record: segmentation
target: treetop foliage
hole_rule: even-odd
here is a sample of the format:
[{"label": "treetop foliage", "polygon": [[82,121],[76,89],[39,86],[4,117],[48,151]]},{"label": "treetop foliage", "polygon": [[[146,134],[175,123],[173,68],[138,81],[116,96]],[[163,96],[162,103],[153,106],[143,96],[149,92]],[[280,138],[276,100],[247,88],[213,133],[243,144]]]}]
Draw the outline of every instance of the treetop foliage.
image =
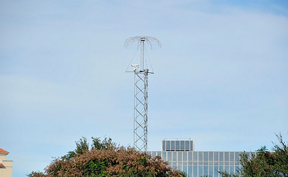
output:
[{"label": "treetop foliage", "polygon": [[82,137],[76,144],[76,149],[73,151],[69,151],[67,155],[54,159],[49,166],[45,169],[45,173],[37,172],[33,172],[27,176],[34,177],[46,176],[44,177],[58,176],[68,177],[69,176],[89,176],[93,177],[120,176],[125,177],[131,176],[135,176],[168,177],[177,176],[181,177],[186,175],[184,173],[177,170],[173,170],[172,168],[168,166],[168,162],[162,161],[160,156],[155,157],[151,157],[150,155],[136,151],[134,148],[125,148],[120,146],[116,146],[112,141],[110,137],[109,139],[105,138],[102,142],[99,138],[92,138],[92,144],[90,148],[86,138]]},{"label": "treetop foliage", "polygon": [[224,177],[240,177],[238,176],[249,177],[288,177],[288,144],[284,142],[281,134],[275,136],[278,138],[279,144],[277,144],[273,143],[273,145],[272,152],[268,151],[267,147],[265,146],[262,147],[255,152],[257,153],[249,153],[243,152],[245,153],[240,154],[240,163],[243,167],[238,171],[240,175],[230,174],[224,171],[220,172],[219,173]]}]

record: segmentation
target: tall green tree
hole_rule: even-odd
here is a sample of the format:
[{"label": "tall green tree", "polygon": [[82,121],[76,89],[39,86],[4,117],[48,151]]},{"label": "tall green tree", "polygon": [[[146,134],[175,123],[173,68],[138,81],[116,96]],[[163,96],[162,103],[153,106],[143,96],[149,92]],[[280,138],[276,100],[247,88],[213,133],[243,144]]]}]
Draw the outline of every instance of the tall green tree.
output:
[{"label": "tall green tree", "polygon": [[279,144],[277,144],[273,143],[273,147],[271,152],[267,150],[266,146],[264,146],[257,150],[256,153],[249,153],[243,152],[245,153],[240,154],[240,163],[243,167],[238,171],[240,175],[230,174],[224,171],[222,171],[218,172],[224,177],[237,177],[241,175],[241,176],[246,177],[288,177],[288,147],[287,143],[284,142],[281,134],[277,135],[276,135],[279,141]]},{"label": "tall green tree", "polygon": [[76,149],[73,151],[69,151],[68,154],[56,159],[46,168],[44,173],[42,172],[33,172],[28,175],[30,177],[46,177],[59,176],[63,177],[78,176],[101,177],[112,176],[128,177],[132,176],[143,177],[186,177],[186,174],[180,171],[175,170],[168,166],[168,162],[162,161],[160,156],[155,157],[151,157],[150,155],[136,151],[134,148],[126,148],[118,146],[113,143],[111,138],[107,139],[106,137],[102,142],[99,138],[92,138],[92,144],[90,148],[89,144],[86,138],[82,137],[79,141],[76,141]]}]

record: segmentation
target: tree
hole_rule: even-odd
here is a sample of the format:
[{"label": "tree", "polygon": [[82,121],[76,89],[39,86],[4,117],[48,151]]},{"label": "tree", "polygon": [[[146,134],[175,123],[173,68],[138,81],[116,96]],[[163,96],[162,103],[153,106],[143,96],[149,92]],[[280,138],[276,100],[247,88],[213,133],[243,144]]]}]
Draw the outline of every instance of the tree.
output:
[{"label": "tree", "polygon": [[33,177],[37,177],[44,176],[48,177],[53,176],[91,176],[91,177],[120,176],[124,177],[127,176],[145,176],[162,177],[186,176],[184,173],[177,170],[174,170],[170,167],[169,167],[167,162],[162,161],[160,156],[155,157],[151,157],[150,155],[136,151],[134,148],[126,148],[119,146],[115,145],[109,137],[109,139],[105,138],[102,142],[99,138],[92,138],[92,144],[90,149],[86,138],[82,137],[79,141],[76,142],[76,149],[73,151],[69,151],[68,154],[54,160],[51,163],[45,170],[45,173],[37,172],[33,172],[27,176]]},{"label": "tree", "polygon": [[[264,177],[262,176],[269,177],[288,177],[288,145],[284,142],[281,134],[278,135],[276,135],[279,141],[279,145],[278,145],[274,143],[273,144],[272,152],[269,152],[266,147],[267,146],[264,146],[257,150],[256,153],[249,153],[243,152],[245,153],[240,154],[240,163],[243,167],[238,171],[241,176],[246,177]],[[240,175],[230,174],[224,171],[220,171],[219,173],[224,177],[237,177]]]}]

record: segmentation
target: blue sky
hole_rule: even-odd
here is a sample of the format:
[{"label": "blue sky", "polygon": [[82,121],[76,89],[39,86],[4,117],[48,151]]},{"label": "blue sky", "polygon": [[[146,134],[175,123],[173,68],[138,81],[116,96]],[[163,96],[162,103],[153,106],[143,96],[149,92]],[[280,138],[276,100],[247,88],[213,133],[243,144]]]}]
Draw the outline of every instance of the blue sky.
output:
[{"label": "blue sky", "polygon": [[288,108],[288,5],[287,1],[234,1],[164,0],[100,1],[96,0],[78,1],[52,1],[21,0],[17,1],[0,1],[0,111],[1,131],[0,144],[2,148],[10,152],[8,158],[14,161],[13,174],[17,177],[35,171],[42,170],[52,161],[52,157],[58,157],[73,149],[76,141],[83,137],[110,137],[116,142],[124,146],[132,145],[133,139],[133,75],[124,73],[135,52],[134,47],[125,49],[123,45],[126,39],[133,36],[154,36],[162,42],[163,47],[148,52],[155,74],[149,77],[149,150],[160,150],[163,138],[192,138],[195,142],[196,150],[208,150],[253,151],[264,145],[272,146],[271,141],[278,142],[274,134],[281,132],[287,142]]}]

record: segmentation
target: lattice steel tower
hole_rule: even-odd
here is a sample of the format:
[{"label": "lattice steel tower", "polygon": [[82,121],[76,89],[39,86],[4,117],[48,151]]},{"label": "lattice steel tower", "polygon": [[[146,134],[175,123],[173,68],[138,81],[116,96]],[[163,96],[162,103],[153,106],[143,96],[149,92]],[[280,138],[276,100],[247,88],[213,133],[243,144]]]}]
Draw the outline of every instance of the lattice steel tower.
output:
[{"label": "lattice steel tower", "polygon": [[134,148],[139,151],[147,151],[148,131],[147,127],[148,125],[148,74],[155,74],[149,70],[147,61],[145,64],[144,52],[145,54],[145,44],[149,44],[152,50],[152,42],[154,42],[161,47],[161,44],[159,40],[153,37],[145,36],[143,37],[139,36],[128,38],[125,42],[125,47],[132,44],[136,41],[138,44],[138,50],[140,47],[140,66],[137,64],[132,64],[134,75],[134,138],[133,136],[134,142]]}]

